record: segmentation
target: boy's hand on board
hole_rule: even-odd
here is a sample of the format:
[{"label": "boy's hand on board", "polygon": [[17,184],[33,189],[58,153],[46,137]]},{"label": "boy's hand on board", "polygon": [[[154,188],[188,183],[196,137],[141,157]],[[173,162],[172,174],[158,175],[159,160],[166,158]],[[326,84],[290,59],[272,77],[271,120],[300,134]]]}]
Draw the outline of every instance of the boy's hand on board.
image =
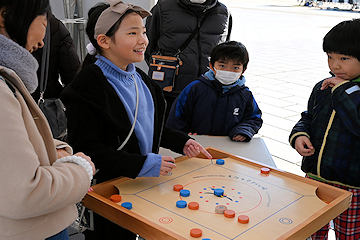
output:
[{"label": "boy's hand on board", "polygon": [[234,135],[232,139],[234,141],[245,141],[246,140],[246,136],[240,135]]}]

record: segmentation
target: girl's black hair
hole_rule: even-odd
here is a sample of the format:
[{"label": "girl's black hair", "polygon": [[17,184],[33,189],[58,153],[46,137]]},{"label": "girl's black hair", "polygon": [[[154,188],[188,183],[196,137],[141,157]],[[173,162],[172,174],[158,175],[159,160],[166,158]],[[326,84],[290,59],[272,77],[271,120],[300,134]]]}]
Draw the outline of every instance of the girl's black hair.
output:
[{"label": "girl's black hair", "polygon": [[342,54],[354,57],[360,61],[360,18],[357,19],[349,20],[341,22],[332,28],[325,36],[323,40],[323,51],[327,53],[335,53]]},{"label": "girl's black hair", "polygon": [[243,66],[243,71],[245,71],[247,67],[249,60],[249,56],[248,52],[246,48],[242,43],[235,41],[227,41],[216,46],[212,49],[210,62],[213,67],[215,63],[215,61],[224,60],[233,60],[233,61],[241,63]]},{"label": "girl's black hair", "polygon": [[[94,36],[96,23],[100,16],[103,11],[110,7],[111,6],[107,3],[98,3],[88,11],[88,18],[86,28],[86,33],[89,39],[89,40],[95,48],[96,48],[97,52],[101,54],[101,47],[98,45],[97,40]],[[133,10],[129,9],[122,15],[119,19],[108,31],[105,35],[109,37],[113,37],[115,33],[118,29],[123,18],[129,13],[134,12]],[[95,55],[93,55],[87,54],[87,55],[84,60],[82,65],[83,67],[96,61]]]},{"label": "girl's black hair", "polygon": [[27,40],[28,31],[31,24],[35,18],[41,15],[51,16],[51,9],[50,5],[49,0],[0,0],[0,8],[5,7],[7,11],[4,13],[5,25],[6,30],[12,40],[16,41],[20,46],[25,47]]},{"label": "girl's black hair", "polygon": [[[99,53],[101,53],[101,49],[97,42],[97,41],[94,36],[95,32],[95,26],[98,19],[103,11],[110,7],[110,5],[106,3],[98,3],[89,10],[88,14],[88,18],[86,28],[85,30],[89,40]],[[87,54],[83,62],[82,67],[95,62],[96,60],[95,55],[93,55]]]}]

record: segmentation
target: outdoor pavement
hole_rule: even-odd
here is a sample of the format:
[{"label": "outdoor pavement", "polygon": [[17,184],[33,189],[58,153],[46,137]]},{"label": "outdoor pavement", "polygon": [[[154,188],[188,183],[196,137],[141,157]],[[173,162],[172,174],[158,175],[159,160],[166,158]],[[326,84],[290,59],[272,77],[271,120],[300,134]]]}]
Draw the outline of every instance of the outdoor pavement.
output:
[{"label": "outdoor pavement", "polygon": [[252,92],[263,114],[264,123],[258,134],[263,138],[278,168],[300,175],[304,175],[300,169],[301,157],[288,143],[289,134],[293,126],[300,118],[300,113],[306,109],[307,101],[314,85],[319,81],[330,76],[327,64],[327,57],[322,48],[322,39],[329,30],[341,21],[360,17],[360,12],[325,10],[300,6],[296,0],[221,0],[230,10],[233,17],[233,30],[231,40],[241,41],[248,49],[250,60],[245,75],[247,80],[246,84]]},{"label": "outdoor pavement", "polygon": [[[313,87],[319,81],[330,76],[327,64],[327,57],[322,48],[322,39],[331,28],[342,21],[360,17],[360,12],[325,10],[314,8],[299,6],[297,0],[219,0],[230,9],[233,19],[233,30],[231,40],[241,41],[248,49],[250,60],[245,75],[247,80],[246,84],[252,92],[263,114],[264,123],[258,134],[264,140],[277,168],[299,175],[304,176],[300,168],[301,162],[301,156],[288,144],[288,137],[293,126],[300,118],[301,111],[306,110],[307,102]],[[334,232],[329,235],[330,240],[335,239]]]}]

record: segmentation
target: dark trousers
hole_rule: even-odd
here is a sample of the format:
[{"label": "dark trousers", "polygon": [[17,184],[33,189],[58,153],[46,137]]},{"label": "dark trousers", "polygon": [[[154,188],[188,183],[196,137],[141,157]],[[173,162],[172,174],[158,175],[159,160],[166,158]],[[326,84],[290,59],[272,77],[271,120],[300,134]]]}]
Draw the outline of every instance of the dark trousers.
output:
[{"label": "dark trousers", "polygon": [[165,113],[165,124],[166,124],[168,116],[169,116],[169,113],[174,101],[175,101],[178,95],[177,94],[164,92],[164,96],[167,103],[167,107]]},{"label": "dark trousers", "polygon": [[110,240],[135,240],[137,236],[137,235],[130,231],[126,229],[125,229],[118,225],[95,213],[94,214],[94,229],[93,231],[87,230],[84,232],[85,236],[85,240],[99,240],[103,239]]}]

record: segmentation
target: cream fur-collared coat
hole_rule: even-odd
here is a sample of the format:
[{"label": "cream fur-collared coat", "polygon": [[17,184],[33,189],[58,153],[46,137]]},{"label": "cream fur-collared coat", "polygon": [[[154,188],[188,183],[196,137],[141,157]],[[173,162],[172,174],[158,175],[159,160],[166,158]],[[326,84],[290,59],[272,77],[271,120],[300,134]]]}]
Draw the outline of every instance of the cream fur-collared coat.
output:
[{"label": "cream fur-collared coat", "polygon": [[9,81],[16,90],[16,96],[5,82],[0,79],[0,207],[0,240],[41,240],[56,234],[69,226],[75,219],[77,215],[75,203],[81,200],[86,193],[90,185],[90,179],[85,169],[74,163],[65,163],[51,166],[57,159],[56,146],[63,143],[59,141],[53,140],[50,129],[46,119],[19,77],[10,69],[0,66],[0,76]]}]

